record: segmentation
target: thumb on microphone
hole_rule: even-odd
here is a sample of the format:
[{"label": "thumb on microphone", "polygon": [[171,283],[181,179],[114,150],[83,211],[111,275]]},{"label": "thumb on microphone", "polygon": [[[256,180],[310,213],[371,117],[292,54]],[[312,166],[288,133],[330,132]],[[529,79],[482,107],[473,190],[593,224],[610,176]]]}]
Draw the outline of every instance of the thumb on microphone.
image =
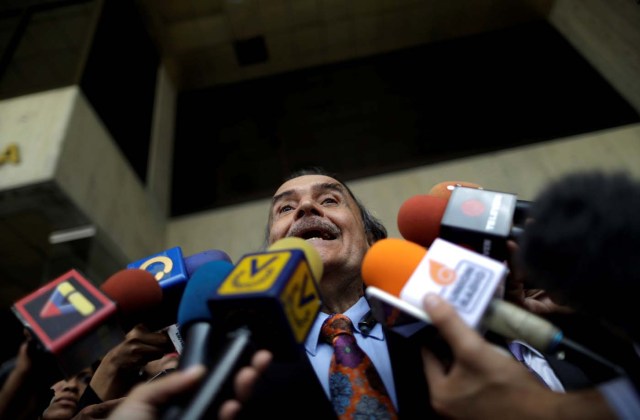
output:
[{"label": "thumb on microphone", "polygon": [[110,415],[108,419],[127,419],[152,420],[158,418],[154,415],[159,411],[160,407],[170,402],[178,396],[185,395],[196,389],[197,385],[203,380],[206,372],[206,367],[202,365],[194,365],[183,371],[176,371],[157,380],[138,385],[123,400],[114,410]]}]

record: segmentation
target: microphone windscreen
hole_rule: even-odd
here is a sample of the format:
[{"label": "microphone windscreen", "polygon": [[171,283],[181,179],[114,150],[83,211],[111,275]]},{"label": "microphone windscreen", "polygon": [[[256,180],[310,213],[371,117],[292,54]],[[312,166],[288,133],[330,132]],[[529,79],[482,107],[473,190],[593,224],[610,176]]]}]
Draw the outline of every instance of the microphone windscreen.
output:
[{"label": "microphone windscreen", "polygon": [[268,251],[284,250],[289,249],[297,249],[303,251],[307,261],[316,281],[320,281],[323,274],[323,264],[320,256],[317,250],[312,245],[302,238],[294,237],[287,237],[274,242],[268,249]]},{"label": "microphone windscreen", "polygon": [[186,286],[178,308],[177,322],[181,329],[193,322],[206,321],[211,319],[211,315],[208,303],[209,299],[234,267],[232,263],[225,260],[209,261],[198,268],[190,279]]},{"label": "microphone windscreen", "polygon": [[428,194],[437,197],[447,200],[449,199],[452,192],[455,187],[460,186],[472,188],[482,189],[483,187],[478,184],[470,182],[464,181],[445,181],[437,184],[433,186],[430,190]]},{"label": "microphone windscreen", "polygon": [[365,254],[361,268],[362,277],[364,282],[368,286],[373,286],[383,290],[395,296],[399,296],[402,289],[417,267],[426,254],[427,250],[423,247],[415,243],[406,240],[395,238],[385,238],[374,243]]},{"label": "microphone windscreen", "polygon": [[198,268],[209,262],[216,261],[226,261],[231,263],[231,259],[228,254],[223,251],[219,250],[208,250],[189,256],[184,259],[185,266],[189,279],[198,269]]},{"label": "microphone windscreen", "polygon": [[107,295],[118,304],[118,309],[121,315],[126,318],[158,307],[162,301],[162,290],[154,276],[150,272],[139,269],[124,269],[117,272],[104,281],[100,288]]},{"label": "microphone windscreen", "polygon": [[397,219],[398,228],[403,238],[421,245],[427,247],[439,236],[441,221],[448,203],[447,199],[429,195],[417,195],[410,198],[403,203],[398,212]]}]

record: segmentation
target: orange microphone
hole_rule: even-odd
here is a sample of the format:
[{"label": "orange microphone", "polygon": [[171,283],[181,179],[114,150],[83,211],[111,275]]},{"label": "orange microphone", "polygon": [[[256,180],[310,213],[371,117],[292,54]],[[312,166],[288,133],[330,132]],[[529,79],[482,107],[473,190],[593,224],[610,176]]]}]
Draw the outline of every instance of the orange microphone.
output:
[{"label": "orange microphone", "polygon": [[421,194],[412,197],[406,200],[399,209],[397,216],[397,223],[398,229],[403,238],[423,246],[428,247],[440,234],[441,221],[447,206],[448,199],[432,195]]},{"label": "orange microphone", "polygon": [[422,299],[429,292],[439,294],[454,306],[468,325],[487,329],[511,339],[522,339],[537,349],[544,352],[555,350],[559,344],[566,342],[561,330],[546,320],[494,296],[499,283],[507,273],[504,264],[438,238],[429,249],[403,239],[387,238],[375,242],[364,256],[361,273],[366,286],[366,294],[369,299],[376,319],[389,327],[389,321],[397,319],[398,310],[413,317],[415,321],[421,321],[428,324],[430,319],[422,307]]},{"label": "orange microphone", "polygon": [[615,376],[626,374],[622,368],[565,336],[561,330],[549,321],[513,304],[496,297],[497,284],[506,274],[505,266],[496,261],[439,238],[435,240],[429,250],[413,242],[394,238],[387,238],[375,242],[364,256],[361,272],[366,288],[365,292],[376,320],[387,327],[392,328],[406,337],[418,334],[431,322],[423,308],[422,300],[427,293],[437,293],[454,306],[463,320],[472,327],[492,331],[506,338],[523,340],[541,352],[551,354],[561,351],[573,351],[589,358],[607,369]]}]

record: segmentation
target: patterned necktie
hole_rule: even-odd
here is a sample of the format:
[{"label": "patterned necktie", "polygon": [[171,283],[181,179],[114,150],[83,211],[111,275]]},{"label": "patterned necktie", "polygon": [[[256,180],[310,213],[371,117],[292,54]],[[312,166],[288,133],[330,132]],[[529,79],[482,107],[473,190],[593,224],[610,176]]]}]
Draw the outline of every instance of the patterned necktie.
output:
[{"label": "patterned necktie", "polygon": [[334,347],[334,353],[332,357],[329,374],[329,385],[332,404],[340,419],[366,418],[385,419],[396,419],[397,415],[382,381],[371,360],[357,344],[353,332],[353,325],[350,319],[342,314],[334,314],[323,323],[321,335],[322,339]]}]

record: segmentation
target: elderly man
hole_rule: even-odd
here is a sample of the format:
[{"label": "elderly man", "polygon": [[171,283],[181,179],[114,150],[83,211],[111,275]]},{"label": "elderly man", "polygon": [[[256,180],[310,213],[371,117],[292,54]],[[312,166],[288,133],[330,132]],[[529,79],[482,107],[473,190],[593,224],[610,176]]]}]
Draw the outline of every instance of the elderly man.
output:
[{"label": "elderly man", "polygon": [[[365,416],[369,418],[423,418],[436,417],[428,402],[426,382],[423,374],[419,347],[404,338],[384,330],[380,324],[370,324],[363,331],[358,325],[361,320],[366,319],[370,308],[364,294],[364,285],[361,275],[361,265],[364,255],[374,242],[387,236],[386,229],[357,199],[344,183],[320,170],[314,169],[294,173],[278,188],[273,197],[267,228],[267,246],[285,237],[300,237],[312,244],[321,256],[325,272],[318,281],[322,302],[321,311],[309,333],[305,346],[306,357],[302,357],[299,362],[273,362],[257,382],[251,399],[244,406],[240,417],[253,418],[270,412],[281,418],[346,418]],[[379,376],[372,387],[384,394],[379,403],[365,397],[355,406],[347,408],[345,399],[332,398],[332,392],[358,393],[354,386],[343,392],[336,388],[340,375],[332,376],[329,371],[334,348],[321,337],[324,324],[331,314],[342,314],[352,320],[357,346],[369,357]]]}]

